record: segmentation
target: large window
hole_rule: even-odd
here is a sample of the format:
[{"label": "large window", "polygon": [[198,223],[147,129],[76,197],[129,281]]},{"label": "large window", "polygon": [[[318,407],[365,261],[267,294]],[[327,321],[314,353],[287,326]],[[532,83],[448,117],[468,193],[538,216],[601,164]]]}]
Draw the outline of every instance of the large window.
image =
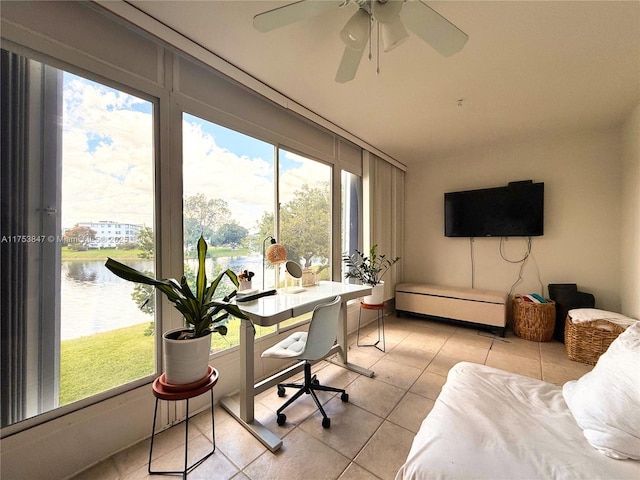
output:
[{"label": "large window", "polygon": [[[3,50],[2,55],[2,139],[1,310],[1,424],[3,428],[64,406],[63,413],[148,382],[158,372],[156,302],[152,289],[119,279],[103,267],[108,256],[154,275],[156,264],[154,216],[159,196],[175,202],[173,181],[155,177],[157,159],[155,131],[176,132],[178,128],[162,129],[155,122],[157,101],[147,95],[73,73]],[[288,258],[301,264],[307,279],[318,281],[336,279],[336,249],[349,250],[359,242],[360,177],[342,173],[342,196],[336,196],[337,178],[332,166],[272,142],[266,142],[185,113],[182,117],[183,173],[183,241],[184,271],[188,278],[196,274],[195,243],[202,234],[209,244],[208,277],[230,267],[235,273],[252,272],[253,289],[285,287],[285,269],[264,262],[263,250],[272,237],[287,248]],[[230,318],[228,336],[212,336],[212,352],[220,352],[238,344],[238,320]],[[255,329],[259,337],[307,319],[298,317],[275,327]],[[167,216],[161,224],[175,229],[176,218]],[[172,186],[156,198],[155,185]],[[343,231],[335,232],[340,211]],[[174,254],[177,245],[169,245],[163,251]],[[332,203],[342,199],[342,208]]]},{"label": "large window", "polygon": [[156,370],[153,314],[149,315],[147,295],[132,284],[116,278],[103,265],[108,256],[153,273],[154,151],[153,102],[3,50],[2,55],[2,244],[2,301],[2,427],[154,374]]},{"label": "large window", "polygon": [[287,249],[289,259],[298,262],[304,270],[311,271],[318,280],[331,280],[331,220],[332,216],[331,191],[331,167],[280,148],[278,157],[279,163],[279,225],[280,239]]},{"label": "large window", "polygon": [[[207,278],[229,268],[238,275],[244,271],[251,272],[252,287],[261,289],[263,284],[262,240],[259,226],[266,216],[273,218],[274,198],[274,177],[275,151],[272,145],[185,113],[183,117],[183,217],[185,272],[186,277],[194,276],[197,269],[195,245],[201,234],[208,242]],[[227,336],[213,335],[211,349],[215,352],[237,345],[239,341],[239,319],[230,319]],[[226,284],[222,284],[217,293],[223,294],[232,289],[232,284],[225,278]],[[256,335],[260,336],[274,331],[274,327],[265,328],[257,327]]]},{"label": "large window", "polygon": [[[352,254],[357,250],[361,249],[360,241],[362,232],[362,178],[356,175],[346,171],[341,171],[341,200],[342,204],[341,219],[341,253]],[[346,267],[342,262],[341,278],[345,279]],[[344,282],[355,282],[351,279]]]},{"label": "large window", "polygon": [[[252,272],[252,287],[256,289],[280,288],[285,286],[286,274],[282,265],[271,265],[263,259],[263,250],[274,238],[287,249],[287,259],[299,262],[305,275],[310,275],[317,280],[331,280],[332,211],[331,198],[331,167],[327,165],[215,124],[189,114],[183,114],[183,193],[185,268],[187,275],[195,273],[195,244],[201,233],[210,244],[209,276],[229,267],[238,274],[245,271]],[[231,320],[227,337],[213,337],[213,350],[218,351],[238,344],[237,320]],[[256,329],[258,336],[273,332],[276,327]],[[306,318],[281,323],[277,328],[281,328]]]}]

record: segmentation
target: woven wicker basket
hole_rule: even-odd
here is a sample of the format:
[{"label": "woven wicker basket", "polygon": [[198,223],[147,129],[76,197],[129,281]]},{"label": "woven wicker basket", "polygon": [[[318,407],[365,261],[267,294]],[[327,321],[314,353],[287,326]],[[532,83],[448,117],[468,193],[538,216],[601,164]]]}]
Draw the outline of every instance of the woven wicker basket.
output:
[{"label": "woven wicker basket", "polygon": [[516,295],[513,301],[513,309],[514,331],[517,336],[527,340],[539,342],[547,342],[552,340],[554,331],[556,311],[555,306],[555,302],[550,300],[545,303],[533,303],[524,301],[520,295]]},{"label": "woven wicker basket", "polygon": [[593,321],[576,323],[572,322],[568,314],[565,321],[565,346],[568,357],[571,360],[591,365],[595,365],[599,358],[607,349],[610,345],[626,328],[603,319]]}]

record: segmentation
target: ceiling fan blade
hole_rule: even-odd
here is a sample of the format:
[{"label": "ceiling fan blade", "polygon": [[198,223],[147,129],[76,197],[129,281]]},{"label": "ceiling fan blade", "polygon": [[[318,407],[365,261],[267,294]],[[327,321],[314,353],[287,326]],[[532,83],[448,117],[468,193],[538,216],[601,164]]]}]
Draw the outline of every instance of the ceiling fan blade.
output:
[{"label": "ceiling fan blade", "polygon": [[354,49],[347,46],[344,51],[340,65],[336,74],[335,81],[338,83],[346,83],[352,80],[355,76],[357,71],[366,45],[359,49]]},{"label": "ceiling fan blade", "polygon": [[319,14],[343,4],[345,0],[302,0],[255,15],[253,21],[254,28],[262,32],[267,32],[305,19]]},{"label": "ceiling fan blade", "polygon": [[400,15],[403,22],[406,27],[441,54],[446,57],[450,56],[462,49],[468,39],[468,35],[421,1],[416,0],[414,1],[407,1],[403,6]]}]

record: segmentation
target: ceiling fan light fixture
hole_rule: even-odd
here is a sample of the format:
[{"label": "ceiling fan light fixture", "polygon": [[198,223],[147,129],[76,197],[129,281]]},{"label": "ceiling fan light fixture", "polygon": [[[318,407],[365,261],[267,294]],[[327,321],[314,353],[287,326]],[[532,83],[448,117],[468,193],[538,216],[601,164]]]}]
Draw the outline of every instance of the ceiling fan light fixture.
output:
[{"label": "ceiling fan light fixture", "polygon": [[404,0],[388,0],[384,1],[376,0],[371,1],[371,9],[373,17],[382,24],[392,23],[397,19],[403,6]]},{"label": "ceiling fan light fixture", "polygon": [[381,24],[382,42],[384,47],[384,51],[388,52],[404,42],[409,36],[409,35],[402,22],[399,15],[393,22]]},{"label": "ceiling fan light fixture", "polygon": [[361,8],[348,20],[343,29],[340,33],[340,37],[345,44],[349,47],[358,50],[363,49],[369,38],[369,31],[370,17],[367,11]]}]

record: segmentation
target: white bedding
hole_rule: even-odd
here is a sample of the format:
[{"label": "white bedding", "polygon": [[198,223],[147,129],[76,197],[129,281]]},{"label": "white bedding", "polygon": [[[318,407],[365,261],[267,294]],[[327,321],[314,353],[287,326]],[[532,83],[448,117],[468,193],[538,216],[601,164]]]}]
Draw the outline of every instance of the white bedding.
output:
[{"label": "white bedding", "polygon": [[471,363],[461,362],[452,368],[431,412],[424,421],[414,440],[406,462],[397,473],[396,480],[481,478],[494,480],[503,479],[640,479],[640,462],[631,460],[615,460],[602,454],[588,443],[564,401],[561,387],[534,379]]}]

